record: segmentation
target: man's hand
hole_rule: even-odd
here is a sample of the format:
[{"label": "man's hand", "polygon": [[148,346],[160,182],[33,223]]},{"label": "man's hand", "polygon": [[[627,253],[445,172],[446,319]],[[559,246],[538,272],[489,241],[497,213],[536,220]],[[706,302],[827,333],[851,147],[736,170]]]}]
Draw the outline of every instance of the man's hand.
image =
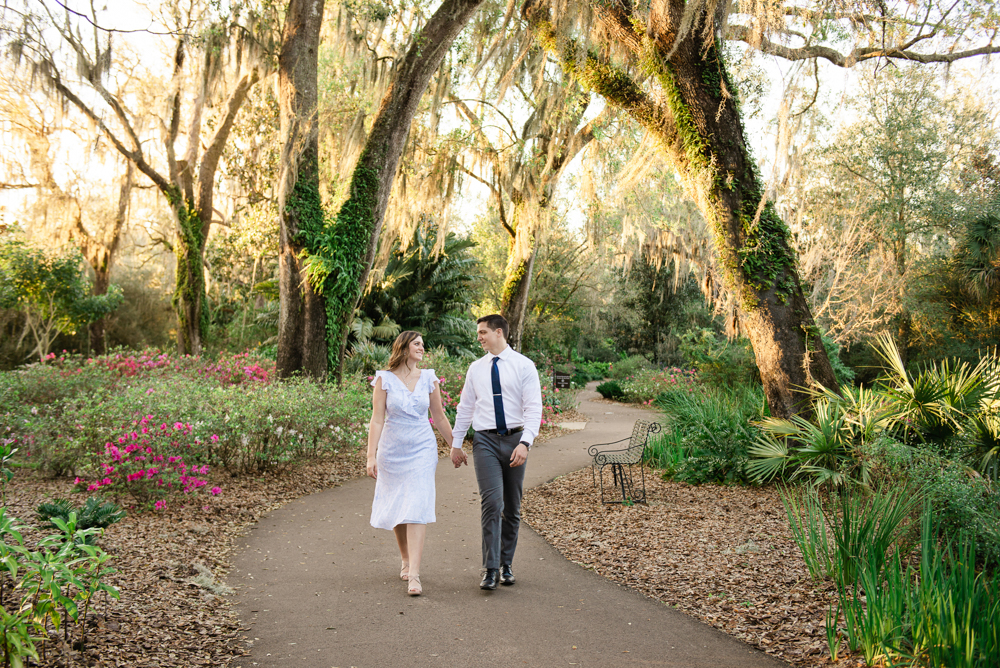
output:
[{"label": "man's hand", "polygon": [[516,467],[525,463],[528,456],[528,449],[524,443],[519,443],[513,452],[510,461],[511,467]]},{"label": "man's hand", "polygon": [[451,451],[451,459],[455,467],[455,468],[459,468],[462,464],[467,465],[467,455],[465,454],[463,449],[457,447],[453,447]]}]

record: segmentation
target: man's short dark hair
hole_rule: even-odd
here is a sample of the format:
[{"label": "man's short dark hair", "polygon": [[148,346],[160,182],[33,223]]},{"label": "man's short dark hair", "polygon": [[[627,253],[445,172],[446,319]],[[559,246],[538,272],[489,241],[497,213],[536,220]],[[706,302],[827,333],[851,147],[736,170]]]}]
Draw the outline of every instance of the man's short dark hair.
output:
[{"label": "man's short dark hair", "polygon": [[496,314],[491,314],[479,318],[476,322],[477,324],[484,323],[492,330],[502,329],[505,340],[508,338],[509,332],[509,323],[502,315]]}]

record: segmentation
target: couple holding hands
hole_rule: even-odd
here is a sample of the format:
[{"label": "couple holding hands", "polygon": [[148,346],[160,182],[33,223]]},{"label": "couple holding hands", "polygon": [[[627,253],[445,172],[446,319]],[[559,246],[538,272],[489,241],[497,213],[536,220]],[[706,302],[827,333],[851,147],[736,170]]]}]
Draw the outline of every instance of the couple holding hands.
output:
[{"label": "couple holding hands", "polygon": [[425,349],[420,333],[405,330],[395,340],[387,370],[378,371],[374,379],[373,408],[368,437],[367,472],[376,482],[370,525],[394,531],[402,562],[400,577],[408,582],[408,594],[421,595],[420,568],[427,524],[435,521],[435,472],[438,460],[437,446],[427,411],[446,442],[452,443],[451,460],[456,468],[468,462],[461,445],[470,426],[476,431],[471,445],[481,504],[482,548],[484,575],[479,587],[488,590],[515,583],[512,564],[517,542],[525,466],[532,443],[539,431],[542,414],[541,388],[534,362],[507,346],[508,323],[501,315],[488,315],[477,320],[477,338],[487,354],[470,364],[458,404],[454,432],[444,412],[438,380],[433,370],[419,368]]}]

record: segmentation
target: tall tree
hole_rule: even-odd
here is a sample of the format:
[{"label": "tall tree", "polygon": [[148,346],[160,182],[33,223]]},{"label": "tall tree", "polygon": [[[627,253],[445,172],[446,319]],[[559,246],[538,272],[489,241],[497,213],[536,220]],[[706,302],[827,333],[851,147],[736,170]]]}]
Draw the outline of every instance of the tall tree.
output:
[{"label": "tall tree", "polygon": [[330,227],[306,242],[313,249],[308,261],[308,272],[314,286],[321,286],[326,304],[328,354],[338,376],[341,372],[350,323],[376,254],[384,216],[397,167],[418,104],[433,74],[440,66],[454,39],[484,0],[445,0],[422,28],[415,34],[374,119],[372,127],[353,172],[348,196]]},{"label": "tall tree", "polygon": [[[110,274],[123,234],[134,183],[134,166],[127,161],[113,202],[109,208],[103,187],[86,178],[88,171],[102,171],[119,168],[122,160],[115,151],[109,166],[100,135],[45,106],[23,78],[9,71],[1,84],[0,115],[8,120],[11,137],[16,137],[24,151],[14,150],[0,169],[12,176],[21,171],[20,178],[5,178],[0,190],[16,186],[34,188],[36,196],[35,203],[25,215],[33,215],[39,224],[31,226],[34,232],[48,235],[47,241],[62,242],[68,237],[79,249],[94,273],[93,294],[98,296],[107,294],[110,283]],[[99,355],[105,352],[105,316],[100,316],[89,323],[89,341],[91,352]],[[74,169],[66,169],[57,164],[57,152],[71,150],[61,144],[75,144],[78,150],[85,146],[91,147]]]},{"label": "tall tree", "polygon": [[[112,81],[123,80],[125,86],[139,87],[138,63],[117,63],[112,48],[113,29],[102,26],[108,17],[91,6],[86,15],[59,3],[34,1],[21,12],[6,4],[2,10],[5,23],[18,29],[5,31],[10,53],[16,62],[27,62],[40,85],[92,121],[123,156],[156,185],[172,209],[176,225],[172,247],[177,263],[173,302],[178,321],[178,346],[180,353],[199,354],[208,325],[203,257],[214,213],[215,180],[221,156],[236,117],[248,93],[265,72],[270,32],[264,15],[252,12],[216,15],[210,4],[198,2],[166,12],[173,23],[167,33],[173,37],[171,75],[167,98],[168,117],[161,122],[162,154],[153,157],[146,149],[151,139],[141,126],[151,110],[135,108],[136,98],[127,88],[109,86]],[[178,155],[178,142],[183,124],[187,127],[185,153]],[[235,67],[228,73],[223,59],[232,55]],[[226,88],[226,74],[231,75],[232,83]],[[206,140],[202,132],[212,132]]]},{"label": "tall tree", "polygon": [[503,137],[504,150],[495,147],[483,129],[485,122],[463,100],[453,100],[479,136],[478,150],[482,152],[491,173],[485,178],[469,173],[488,186],[497,205],[500,223],[508,236],[508,258],[503,281],[500,310],[510,324],[509,344],[519,351],[529,308],[531,284],[541,236],[545,234],[556,188],[568,166],[610,120],[607,112],[585,123],[584,118],[592,97],[573,82],[551,82],[544,79],[547,58],[543,55],[528,62],[533,66],[511,74],[537,84],[529,95],[519,86],[524,98],[521,102],[532,110],[519,134],[512,128],[509,136]]},{"label": "tall tree", "polygon": [[[569,16],[531,0],[522,9],[541,44],[569,74],[641,123],[658,140],[713,230],[725,282],[739,302],[741,328],[752,343],[771,411],[776,417],[811,411],[806,387],[816,382],[832,389],[838,386],[797,276],[788,230],[767,197],[745,138],[734,87],[727,71],[719,43],[725,33],[728,3],[713,1],[654,0],[647,9],[628,2],[592,3],[588,8],[598,28],[592,33],[577,26],[590,24],[578,15]],[[947,10],[937,22],[901,17],[873,21],[885,29],[881,48],[856,53],[854,58],[877,57],[918,59],[913,47],[947,32]],[[775,24],[781,32],[786,12],[794,18],[802,11],[780,3],[758,3],[750,13],[750,26],[743,34],[747,40],[762,46]],[[845,15],[816,9],[816,24],[855,20],[853,8]],[[806,57],[832,57],[834,50],[824,51],[811,44],[798,53]],[[966,51],[952,59],[1000,50],[989,45]],[[624,53],[624,63],[611,62],[614,53]],[[737,27],[729,26],[730,35],[741,36]],[[604,49],[589,49],[591,38]],[[787,37],[798,34],[791,28],[783,31]],[[926,54],[919,57],[929,62],[933,60]]]},{"label": "tall tree", "polygon": [[283,146],[278,189],[278,205],[280,225],[279,268],[278,372],[284,376],[300,371],[315,377],[324,377],[327,371],[326,311],[322,298],[304,277],[303,259],[307,250],[307,239],[321,235],[326,222],[320,192],[319,166],[318,87],[318,52],[325,0],[290,0],[287,9],[278,66],[279,98],[282,142]]}]

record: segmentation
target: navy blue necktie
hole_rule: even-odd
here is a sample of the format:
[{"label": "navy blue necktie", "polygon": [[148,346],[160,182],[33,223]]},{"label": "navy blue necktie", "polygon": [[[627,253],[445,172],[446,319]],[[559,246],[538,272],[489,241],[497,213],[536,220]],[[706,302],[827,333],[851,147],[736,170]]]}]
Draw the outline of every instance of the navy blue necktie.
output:
[{"label": "navy blue necktie", "polygon": [[494,357],[492,361],[491,376],[495,414],[497,433],[502,436],[506,436],[508,432],[505,419],[502,395],[498,367],[499,357]]}]

